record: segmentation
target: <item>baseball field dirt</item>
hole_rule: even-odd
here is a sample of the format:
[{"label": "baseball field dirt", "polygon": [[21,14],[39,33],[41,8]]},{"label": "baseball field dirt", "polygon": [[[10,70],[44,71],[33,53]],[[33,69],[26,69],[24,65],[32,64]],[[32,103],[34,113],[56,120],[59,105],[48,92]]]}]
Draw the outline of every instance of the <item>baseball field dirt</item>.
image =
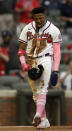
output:
[{"label": "baseball field dirt", "polygon": [[0,131],[72,131],[72,126],[51,126],[50,128],[44,129],[36,129],[35,127],[29,126],[0,126]]}]

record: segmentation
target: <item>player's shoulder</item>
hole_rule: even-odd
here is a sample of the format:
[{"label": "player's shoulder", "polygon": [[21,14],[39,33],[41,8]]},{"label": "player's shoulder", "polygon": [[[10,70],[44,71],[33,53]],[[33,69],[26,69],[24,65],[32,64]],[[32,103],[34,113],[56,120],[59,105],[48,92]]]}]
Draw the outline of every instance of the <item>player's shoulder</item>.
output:
[{"label": "player's shoulder", "polygon": [[60,32],[60,30],[57,26],[52,23],[51,23],[50,27],[53,33],[54,31],[55,33],[58,32],[56,33]]},{"label": "player's shoulder", "polygon": [[62,42],[62,38],[61,33],[59,28],[52,23],[51,22],[50,28],[50,32],[49,32],[51,35],[53,39],[54,44],[56,42]]}]

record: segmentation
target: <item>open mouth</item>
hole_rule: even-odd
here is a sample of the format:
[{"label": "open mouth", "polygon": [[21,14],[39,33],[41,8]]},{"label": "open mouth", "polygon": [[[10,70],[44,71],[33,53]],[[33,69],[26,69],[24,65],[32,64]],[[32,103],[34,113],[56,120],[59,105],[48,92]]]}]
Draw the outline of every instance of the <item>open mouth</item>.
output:
[{"label": "open mouth", "polygon": [[37,26],[42,26],[42,24],[41,23],[37,23]]}]

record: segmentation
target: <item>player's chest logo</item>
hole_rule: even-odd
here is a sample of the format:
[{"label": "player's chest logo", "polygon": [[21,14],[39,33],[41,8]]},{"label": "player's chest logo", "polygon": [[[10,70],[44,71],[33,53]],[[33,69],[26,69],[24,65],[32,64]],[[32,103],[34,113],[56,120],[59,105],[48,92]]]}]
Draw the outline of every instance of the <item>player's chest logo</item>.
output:
[{"label": "player's chest logo", "polygon": [[47,41],[47,43],[52,43],[52,36],[48,33],[43,34],[39,34],[35,33],[37,34],[32,34],[32,32],[28,31],[27,34],[27,39],[28,41],[32,39],[36,39],[43,40]]}]

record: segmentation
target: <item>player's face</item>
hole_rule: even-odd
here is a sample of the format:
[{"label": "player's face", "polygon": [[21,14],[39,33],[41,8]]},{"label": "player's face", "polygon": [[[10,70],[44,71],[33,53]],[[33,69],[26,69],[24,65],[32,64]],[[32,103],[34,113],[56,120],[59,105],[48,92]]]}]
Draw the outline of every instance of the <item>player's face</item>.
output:
[{"label": "player's face", "polygon": [[36,25],[36,26],[40,28],[44,25],[46,18],[45,14],[41,13],[37,13],[39,14],[34,14],[33,18],[34,18]]},{"label": "player's face", "polygon": [[3,36],[3,41],[7,43],[11,38],[10,36],[5,36],[4,38]]}]

